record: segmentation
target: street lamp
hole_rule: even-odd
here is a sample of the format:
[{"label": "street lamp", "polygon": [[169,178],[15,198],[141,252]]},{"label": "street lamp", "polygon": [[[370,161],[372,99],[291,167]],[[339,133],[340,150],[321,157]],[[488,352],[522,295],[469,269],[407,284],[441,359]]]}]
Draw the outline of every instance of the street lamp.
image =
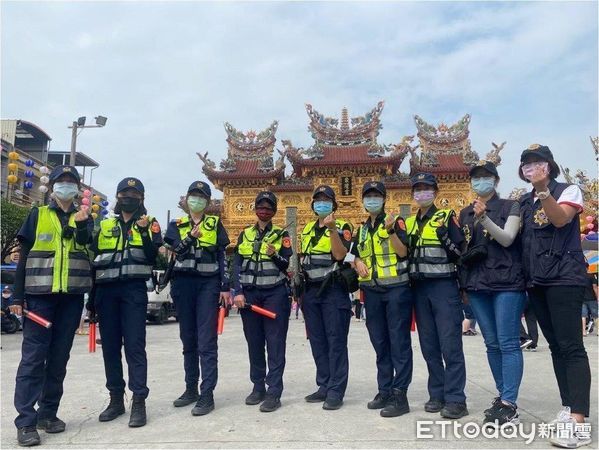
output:
[{"label": "street lamp", "polygon": [[99,116],[95,117],[95,121],[96,125],[85,125],[86,117],[82,116],[77,119],[77,121],[73,121],[72,125],[67,128],[72,129],[72,135],[70,156],[70,160],[69,164],[72,166],[75,166],[76,152],[77,130],[80,128],[91,128],[104,127],[107,121],[107,117],[103,116]]}]

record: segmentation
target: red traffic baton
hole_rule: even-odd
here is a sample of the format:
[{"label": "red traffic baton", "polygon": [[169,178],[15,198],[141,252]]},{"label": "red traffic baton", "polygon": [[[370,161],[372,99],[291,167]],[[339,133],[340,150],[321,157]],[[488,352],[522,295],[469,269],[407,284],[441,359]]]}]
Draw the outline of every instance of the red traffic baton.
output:
[{"label": "red traffic baton", "polygon": [[89,327],[88,342],[89,352],[92,353],[96,352],[96,323],[94,322],[90,322]]},{"label": "red traffic baton", "polygon": [[52,326],[52,322],[51,322],[40,316],[24,308],[23,309],[23,315],[30,320],[46,328],[46,329],[50,329]]},{"label": "red traffic baton", "polygon": [[224,323],[226,311],[226,309],[224,306],[220,306],[219,309],[218,317],[217,330],[217,334],[220,335],[223,333],[224,329]]},{"label": "red traffic baton", "polygon": [[273,312],[263,308],[250,304],[246,304],[247,307],[252,311],[259,314],[269,318],[272,319],[276,319],[277,315],[277,314]]}]

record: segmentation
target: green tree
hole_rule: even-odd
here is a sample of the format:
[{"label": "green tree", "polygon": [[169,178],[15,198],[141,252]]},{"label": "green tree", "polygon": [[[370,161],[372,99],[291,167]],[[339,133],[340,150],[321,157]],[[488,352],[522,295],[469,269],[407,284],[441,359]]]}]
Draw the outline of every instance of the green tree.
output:
[{"label": "green tree", "polygon": [[1,256],[1,261],[3,264],[5,260],[19,244],[16,238],[17,233],[28,215],[30,209],[28,208],[15,205],[2,198],[1,201],[1,230],[0,234]]}]

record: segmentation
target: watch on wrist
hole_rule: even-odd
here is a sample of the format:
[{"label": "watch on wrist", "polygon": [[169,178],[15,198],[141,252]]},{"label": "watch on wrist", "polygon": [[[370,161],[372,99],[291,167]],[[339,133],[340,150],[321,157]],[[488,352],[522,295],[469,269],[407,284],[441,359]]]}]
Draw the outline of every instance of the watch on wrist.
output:
[{"label": "watch on wrist", "polygon": [[537,192],[537,197],[541,200],[546,200],[551,194],[549,190],[547,188],[547,190],[539,192]]}]

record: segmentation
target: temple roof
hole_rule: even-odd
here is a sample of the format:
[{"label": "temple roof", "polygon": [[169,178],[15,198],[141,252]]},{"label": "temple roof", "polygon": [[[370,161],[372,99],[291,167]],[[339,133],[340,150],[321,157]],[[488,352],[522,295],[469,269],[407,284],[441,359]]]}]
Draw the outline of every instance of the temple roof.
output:
[{"label": "temple roof", "polygon": [[379,101],[377,106],[363,116],[354,117],[350,119],[347,109],[343,108],[340,119],[326,117],[317,111],[308,103],[306,107],[310,121],[308,129],[314,139],[314,143],[309,149],[297,148],[288,140],[281,141],[285,150],[285,154],[291,163],[296,174],[305,175],[310,168],[327,168],[355,166],[382,167],[388,172],[394,172],[398,170],[405,156],[406,152],[395,151],[395,146],[378,145],[377,137],[381,128],[380,118],[385,102]]},{"label": "temple roof", "polygon": [[208,152],[198,155],[204,164],[203,171],[211,182],[218,188],[222,183],[230,181],[238,181],[251,183],[252,181],[261,182],[268,180],[275,181],[283,177],[285,166],[282,155],[275,163],[273,159],[274,146],[276,141],[277,121],[273,121],[271,125],[259,133],[252,130],[243,133],[227,122],[223,125],[227,134],[228,151],[227,158],[221,162],[218,169],[213,161],[208,158]]},{"label": "temple roof", "polygon": [[346,146],[346,145],[369,144],[376,145],[376,138],[381,128],[380,118],[384,105],[384,101],[379,101],[377,106],[363,116],[354,117],[350,120],[347,108],[342,109],[340,120],[332,117],[326,117],[314,109],[311,104],[306,104],[306,108],[310,121],[308,129],[315,140],[316,145]]}]

